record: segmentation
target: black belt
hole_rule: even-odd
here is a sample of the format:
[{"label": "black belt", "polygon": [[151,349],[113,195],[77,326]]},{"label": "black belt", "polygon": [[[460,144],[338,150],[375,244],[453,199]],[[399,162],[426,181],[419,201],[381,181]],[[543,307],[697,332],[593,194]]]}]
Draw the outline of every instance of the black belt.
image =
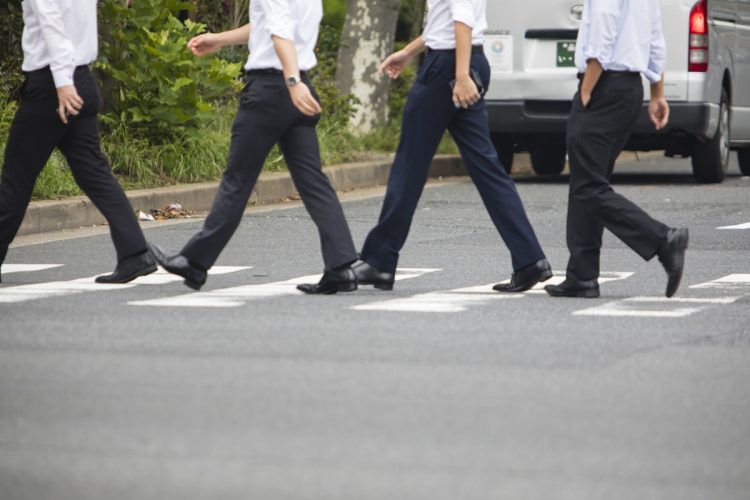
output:
[{"label": "black belt", "polygon": [[[246,70],[244,74],[249,76],[254,75],[283,75],[283,71],[275,68],[262,68],[260,69],[256,69]],[[304,71],[300,71],[300,78],[306,78],[308,72]]]},{"label": "black belt", "polygon": [[[427,47],[427,53],[435,52],[440,53],[455,53],[455,49],[434,49]],[[473,45],[471,52],[473,55],[484,54],[484,50],[483,46],[479,45]]]},{"label": "black belt", "polygon": [[[46,66],[37,70],[27,71],[23,71],[23,74],[27,76],[32,76],[43,75],[47,74],[51,75],[51,70],[50,66]],[[79,73],[82,71],[89,70],[89,65],[80,65],[75,68],[74,73]]]},{"label": "black belt", "polygon": [[[639,72],[620,70],[604,70],[601,76],[609,78],[618,77],[629,77],[640,76]],[[578,73],[577,76],[578,79],[582,79],[584,74],[585,73]]]}]

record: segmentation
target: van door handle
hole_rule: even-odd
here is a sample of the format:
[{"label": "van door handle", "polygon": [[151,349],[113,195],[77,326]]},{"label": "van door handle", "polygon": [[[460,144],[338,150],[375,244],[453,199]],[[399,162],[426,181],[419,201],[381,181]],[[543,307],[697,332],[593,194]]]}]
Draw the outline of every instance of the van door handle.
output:
[{"label": "van door handle", "polygon": [[526,31],[525,36],[526,39],[553,40],[577,40],[578,29],[531,29]]},{"label": "van door handle", "polygon": [[711,21],[725,22],[729,23],[736,24],[737,20],[737,16],[731,13],[719,12],[720,13],[715,13],[712,17]]}]

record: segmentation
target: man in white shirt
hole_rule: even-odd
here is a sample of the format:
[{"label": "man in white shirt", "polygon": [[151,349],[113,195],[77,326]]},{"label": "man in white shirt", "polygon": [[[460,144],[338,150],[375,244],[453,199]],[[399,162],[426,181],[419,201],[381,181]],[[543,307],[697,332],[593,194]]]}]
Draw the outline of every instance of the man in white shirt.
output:
[{"label": "man in white shirt", "polygon": [[187,286],[197,290],[206,282],[206,270],[212,266],[238,226],[250,195],[272,145],[278,143],[285,157],[290,173],[306,207],[319,231],[325,268],[323,276],[319,283],[299,285],[300,291],[313,294],[328,294],[357,290],[356,277],[350,266],[358,258],[341,205],[328,179],[322,171],[316,128],[322,108],[306,74],[317,62],[314,51],[323,10],[321,0],[253,0],[250,9],[250,24],[234,30],[217,34],[207,33],[189,40],[188,47],[195,55],[202,56],[214,52],[227,45],[248,43],[250,53],[246,66],[246,84],[241,96],[239,109],[233,125],[229,161],[217,195],[203,227],[177,255],[167,256],[155,245],[149,245],[157,260],[168,271],[183,277]]},{"label": "man in white shirt", "polygon": [[488,87],[490,76],[489,64],[483,52],[484,32],[487,28],[486,13],[486,0],[428,0],[428,22],[423,34],[403,49],[389,56],[382,64],[381,71],[394,80],[418,53],[428,50],[416,82],[409,95],[404,111],[401,139],[389,178],[387,191],[378,223],[368,234],[361,253],[361,262],[354,267],[360,284],[370,284],[380,289],[392,290],[399,253],[405,242],[417,204],[427,178],[429,166],[446,129],[450,131],[459,148],[467,169],[478,190],[493,222],[511,253],[513,272],[510,282],[496,285],[493,289],[503,292],[521,292],[553,276],[549,264],[529,222],[514,184],[502,166],[490,138],[485,103],[480,92]]},{"label": "man in white shirt", "polygon": [[21,224],[37,178],[55,148],[59,148],[65,157],[78,184],[106,218],[117,255],[118,262],[114,273],[96,278],[99,283],[124,283],[156,270],[156,264],[147,249],[145,239],[128,200],[100,149],[97,115],[100,105],[97,85],[87,65],[97,58],[97,31],[96,0],[24,0],[22,4],[24,21],[22,44],[24,55],[22,67],[25,77],[21,92],[21,100],[8,137],[0,187],[0,265]]},{"label": "man in white shirt", "polygon": [[641,110],[643,98],[642,73],[651,83],[651,95],[648,108],[650,119],[658,130],[668,123],[669,107],[664,97],[663,73],[666,61],[666,51],[661,22],[660,2],[653,0],[586,0],[576,46],[576,63],[581,74],[579,90],[574,97],[567,129],[567,144],[570,168],[570,188],[566,235],[570,255],[566,280],[559,285],[549,285],[544,289],[552,296],[577,297],[599,297],[599,263],[603,229],[607,228],[646,260],[658,256],[669,276],[665,295],[671,298],[679,285],[684,265],[684,256],[688,241],[688,230],[669,227],[654,219],[626,198],[614,192],[609,183],[616,160],[626,143]]}]

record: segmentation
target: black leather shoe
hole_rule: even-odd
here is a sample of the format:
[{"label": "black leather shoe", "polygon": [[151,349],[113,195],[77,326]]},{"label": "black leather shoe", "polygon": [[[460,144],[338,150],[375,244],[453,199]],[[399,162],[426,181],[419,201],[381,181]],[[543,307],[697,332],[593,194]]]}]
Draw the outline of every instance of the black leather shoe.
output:
[{"label": "black leather shoe", "polygon": [[180,276],[184,278],[184,284],[194,290],[198,290],[205,284],[207,277],[207,271],[192,263],[185,257],[179,254],[168,256],[155,244],[147,243],[148,247],[158,263],[167,271]]},{"label": "black leather shoe", "polygon": [[685,254],[688,244],[689,237],[687,228],[671,228],[667,235],[666,241],[658,253],[658,257],[664,268],[668,276],[668,281],[665,295],[669,298],[673,296],[679,286],[683,272],[685,259]]},{"label": "black leather shoe", "polygon": [[150,274],[157,270],[156,262],[150,252],[146,251],[144,253],[126,258],[116,264],[116,268],[112,274],[99,276],[95,279],[95,283],[108,284],[116,284],[127,283],[138,277]]},{"label": "black leather shoe", "polygon": [[542,259],[521,269],[513,273],[509,283],[503,283],[493,286],[493,289],[500,292],[522,292],[530,289],[536,284],[547,280],[553,276],[551,268],[547,260]]},{"label": "black leather shoe", "polygon": [[395,273],[381,272],[367,263],[363,261],[353,266],[359,285],[372,285],[376,288],[382,290],[392,290],[394,285],[395,277]]},{"label": "black leather shoe", "polygon": [[308,294],[334,294],[338,292],[349,292],[357,289],[357,277],[351,267],[346,267],[345,269],[337,271],[325,271],[320,281],[316,284],[299,284],[296,289]]},{"label": "black leather shoe", "polygon": [[596,279],[590,280],[575,280],[567,279],[558,285],[548,285],[543,288],[550,296],[557,297],[568,297],[591,298],[596,298],[600,296],[598,281]]}]

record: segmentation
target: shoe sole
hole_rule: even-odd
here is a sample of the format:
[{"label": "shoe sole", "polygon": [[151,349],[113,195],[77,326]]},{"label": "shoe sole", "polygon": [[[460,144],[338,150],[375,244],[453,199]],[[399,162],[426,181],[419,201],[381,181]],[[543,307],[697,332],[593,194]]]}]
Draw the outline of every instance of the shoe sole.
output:
[{"label": "shoe sole", "polygon": [[358,281],[359,285],[370,285],[379,290],[389,291],[393,290],[394,286],[393,282],[387,283],[389,282],[381,282],[365,281],[361,280]]},{"label": "shoe sole", "polygon": [[546,281],[553,277],[553,274],[551,270],[547,270],[542,273],[538,279],[538,280],[528,286],[512,288],[504,289],[500,289],[493,286],[493,290],[503,293],[519,293],[527,291],[531,289],[538,284]]},{"label": "shoe sole", "polygon": [[94,282],[101,284],[123,284],[128,283],[134,280],[139,277],[148,275],[156,271],[158,267],[157,267],[156,263],[152,265],[142,269],[135,273],[123,279],[118,280],[114,281],[102,281],[98,279]]},{"label": "shoe sole", "polygon": [[205,281],[201,283],[187,278],[185,278],[183,283],[188,287],[192,289],[197,291],[201,289],[201,288],[205,283]]},{"label": "shoe sole", "polygon": [[550,296],[555,297],[580,298],[598,298],[600,295],[600,291],[597,289],[593,290],[582,290],[574,292],[559,293],[557,292],[550,292],[549,290],[545,290]]},{"label": "shoe sole", "polygon": [[348,283],[346,284],[339,284],[335,289],[327,290],[323,292],[318,292],[304,288],[299,288],[304,285],[298,285],[297,290],[309,295],[331,295],[335,294],[339,292],[349,292],[356,291],[359,286],[355,283]]}]

